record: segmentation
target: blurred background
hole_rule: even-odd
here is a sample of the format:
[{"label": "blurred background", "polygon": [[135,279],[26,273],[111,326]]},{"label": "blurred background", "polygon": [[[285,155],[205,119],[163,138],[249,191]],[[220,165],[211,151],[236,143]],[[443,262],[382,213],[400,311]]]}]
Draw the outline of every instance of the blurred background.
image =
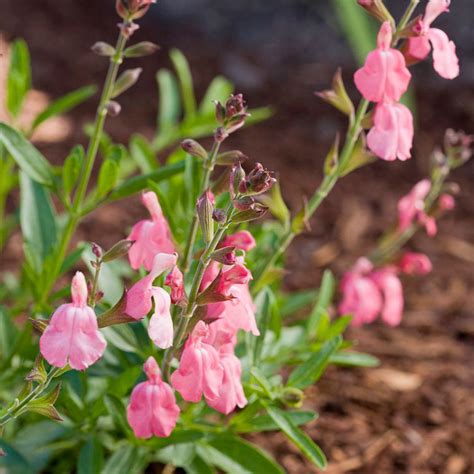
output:
[{"label": "blurred background", "polygon": [[[474,417],[474,344],[474,232],[473,194],[474,162],[469,163],[451,176],[462,187],[456,209],[442,220],[435,240],[419,234],[409,248],[426,252],[434,263],[434,272],[427,277],[405,280],[406,310],[402,326],[393,330],[378,324],[351,330],[351,336],[359,341],[359,349],[374,354],[383,361],[380,369],[332,369],[309,395],[305,403],[320,411],[320,418],[309,427],[309,434],[324,448],[331,462],[329,472],[388,473],[473,473]],[[283,191],[290,208],[297,211],[304,195],[309,195],[321,179],[322,163],[336,133],[345,127],[344,117],[314,96],[314,91],[327,88],[338,65],[351,94],[356,97],[351,78],[367,47],[347,6],[354,0],[238,0],[159,0],[142,22],[134,40],[149,40],[162,45],[158,55],[131,61],[129,67],[144,67],[139,85],[122,97],[122,115],[109,121],[107,129],[115,141],[126,143],[133,132],[153,135],[157,114],[156,69],[169,66],[168,49],[180,48],[190,61],[199,98],[216,73],[228,77],[253,107],[272,105],[274,117],[235,136],[231,145],[280,174]],[[323,269],[329,267],[340,276],[357,258],[371,250],[379,236],[396,218],[396,201],[428,172],[430,151],[441,143],[446,127],[474,132],[474,7],[471,0],[453,0],[450,14],[441,15],[436,24],[455,41],[461,62],[461,77],[449,82],[436,75],[429,60],[415,68],[412,94],[417,126],[412,161],[405,163],[377,163],[358,171],[341,181],[311,222],[312,230],[297,240],[288,254],[289,272],[285,283],[288,288],[317,288]],[[108,64],[89,50],[95,41],[115,42],[117,20],[113,0],[0,0],[0,50],[6,50],[9,41],[22,36],[31,48],[35,93],[31,99],[31,108],[41,108],[44,102],[85,84],[101,84]],[[97,242],[106,247],[119,239],[142,212],[136,198],[103,208],[88,218],[81,227],[77,238]],[[65,120],[58,121],[37,140],[39,147],[53,163],[61,163],[73,143],[85,141],[83,126],[92,119],[96,103],[90,101]],[[301,457],[280,435],[259,435],[258,443],[275,454],[289,473],[313,472]],[[2,270],[12,268],[21,252],[21,238],[15,234],[9,239],[0,260]],[[407,1],[387,0],[386,4],[398,19]],[[0,65],[0,91],[5,77],[5,64]],[[359,44],[355,51],[348,44],[348,35]],[[11,209],[16,207],[15,195],[8,204]]]}]

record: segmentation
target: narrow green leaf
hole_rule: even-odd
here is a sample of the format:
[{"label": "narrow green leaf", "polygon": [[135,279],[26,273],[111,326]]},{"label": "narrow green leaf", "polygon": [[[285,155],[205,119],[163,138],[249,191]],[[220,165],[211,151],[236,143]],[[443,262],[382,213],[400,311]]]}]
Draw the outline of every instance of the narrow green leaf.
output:
[{"label": "narrow green leaf", "polygon": [[52,185],[53,181],[53,174],[52,169],[49,163],[39,151],[20,133],[11,127],[3,123],[0,123],[0,143],[4,145],[8,152],[16,162],[19,167],[31,178],[39,183],[47,185]]},{"label": "narrow green leaf", "polygon": [[182,96],[185,114],[187,118],[194,116],[196,112],[196,101],[194,93],[193,80],[188,61],[181,51],[174,49],[170,53],[170,57],[176,71],[180,84],[180,88]]},{"label": "narrow green leaf", "polygon": [[133,177],[126,180],[113,191],[109,197],[109,200],[117,200],[139,192],[146,188],[149,181],[158,182],[165,180],[184,171],[184,161],[179,162],[164,166],[150,173],[143,175]]},{"label": "narrow green leaf", "polygon": [[340,351],[330,356],[330,363],[347,366],[374,367],[380,365],[380,361],[375,357],[368,354],[358,352],[354,351]]},{"label": "narrow green leaf", "polygon": [[90,435],[85,443],[80,450],[77,465],[77,474],[100,474],[101,472],[104,460],[104,456],[102,446],[99,441],[94,435]]},{"label": "narrow green leaf", "polygon": [[142,173],[148,173],[159,167],[159,163],[149,143],[143,136],[138,134],[134,134],[131,138],[129,144],[130,154],[134,161],[136,162]]},{"label": "narrow green leaf", "polygon": [[7,310],[7,309],[0,305],[0,360],[4,360],[10,355],[13,348],[17,339],[18,334],[18,330],[13,323],[13,319]]},{"label": "narrow green leaf", "polygon": [[79,145],[73,148],[70,153],[65,160],[62,171],[63,192],[67,200],[70,201],[71,195],[74,188],[79,177],[81,171],[82,165],[84,158],[84,148]]},{"label": "narrow green leaf", "polygon": [[124,404],[121,399],[116,396],[111,394],[104,395],[104,402],[107,410],[109,414],[112,418],[117,429],[118,429],[124,433],[130,432],[130,429],[125,417],[126,409]]},{"label": "narrow green leaf", "polygon": [[173,74],[168,69],[160,69],[158,72],[156,77],[159,89],[159,102],[158,123],[158,127],[161,132],[175,126],[179,119],[181,108],[178,84]]},{"label": "narrow green leaf", "polygon": [[184,467],[187,474],[213,474],[217,471],[200,456],[196,455],[190,464]]},{"label": "narrow green leaf", "polygon": [[308,320],[307,326],[307,330],[309,337],[314,337],[318,327],[322,314],[325,313],[332,300],[335,289],[335,279],[331,271],[327,270],[324,273],[318,295],[317,301]]},{"label": "narrow green leaf", "polygon": [[7,79],[7,92],[6,103],[9,113],[15,118],[19,115],[26,95],[31,87],[31,75],[30,56],[27,44],[23,39],[18,39],[12,43],[10,54],[10,64]]},{"label": "narrow green leaf", "polygon": [[[28,177],[25,173],[20,172],[20,220],[23,237],[25,243],[31,252],[36,252],[39,257],[39,262],[43,262],[55,246],[57,239],[56,221],[50,197],[48,191],[40,184]],[[36,263],[36,271],[41,270]]]},{"label": "narrow green leaf", "polygon": [[103,163],[100,169],[99,174],[97,188],[97,198],[101,198],[107,195],[107,194],[115,185],[117,181],[119,172],[119,165],[115,160],[111,159],[106,159]]},{"label": "narrow green leaf", "polygon": [[268,406],[267,411],[272,419],[285,434],[301,451],[314,465],[320,469],[324,469],[327,464],[326,458],[320,447],[309,438],[309,436],[296,426],[287,413],[280,409],[275,407]]},{"label": "narrow green leaf", "polygon": [[225,434],[220,434],[209,439],[205,445],[200,443],[197,446],[198,454],[205,459],[212,461],[212,463],[225,472],[231,474],[253,474],[257,473],[274,474],[280,474],[284,473],[283,469],[266,453],[256,446],[238,437]]},{"label": "narrow green leaf", "polygon": [[324,344],[319,351],[315,353],[307,360],[292,372],[288,380],[288,385],[303,389],[315,383],[321,376],[329,362],[330,357],[339,347],[342,342],[341,336],[337,336]]},{"label": "narrow green leaf", "polygon": [[[252,419],[236,425],[235,426],[236,431],[242,433],[248,433],[279,430],[279,427],[269,415],[260,415]],[[310,411],[294,411],[292,412],[285,412],[286,414],[296,426],[305,424],[315,420],[318,416],[316,412]]]},{"label": "narrow green leaf", "polygon": [[112,455],[107,461],[103,469],[101,474],[120,474],[125,473],[130,474],[133,472],[132,469],[135,463],[136,458],[138,455],[138,450],[135,446],[129,445],[125,445],[116,450]]},{"label": "narrow green leaf", "polygon": [[98,87],[91,85],[73,91],[54,101],[45,108],[35,119],[32,125],[32,130],[36,129],[38,126],[52,117],[66,113],[84,102],[96,93]]}]

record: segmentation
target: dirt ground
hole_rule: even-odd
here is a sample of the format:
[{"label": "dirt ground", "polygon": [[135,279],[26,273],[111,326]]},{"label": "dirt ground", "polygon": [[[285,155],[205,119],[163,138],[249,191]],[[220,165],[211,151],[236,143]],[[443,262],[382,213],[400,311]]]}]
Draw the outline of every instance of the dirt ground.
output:
[{"label": "dirt ground", "polygon": [[[455,210],[441,222],[435,240],[419,234],[409,248],[427,252],[435,267],[429,277],[405,279],[406,310],[402,326],[393,330],[378,324],[350,331],[350,336],[358,341],[358,348],[382,359],[381,368],[361,370],[331,369],[308,395],[305,405],[318,411],[321,417],[308,427],[308,433],[323,447],[330,460],[329,473],[416,473],[465,474],[474,472],[474,297],[474,236],[473,189],[474,167],[472,163],[452,174],[462,189]],[[131,130],[150,134],[155,120],[154,71],[167,62],[166,51],[171,45],[181,48],[190,59],[198,92],[221,69],[251,71],[236,80],[252,106],[271,104],[277,108],[275,118],[242,133],[231,143],[256,160],[261,161],[284,177],[281,185],[291,207],[297,209],[304,194],[309,195],[321,178],[322,161],[335,132],[343,126],[341,118],[313,96],[314,90],[328,84],[336,65],[334,61],[307,63],[289,59],[268,72],[260,68],[252,52],[245,48],[229,50],[224,42],[216,52],[216,45],[192,27],[177,31],[171,21],[145,22],[136,39],[154,39],[164,47],[157,57],[132,62],[145,69],[139,86],[122,101],[123,113],[107,126],[114,138],[126,142]],[[353,174],[340,183],[312,221],[312,231],[298,239],[289,252],[287,288],[313,288],[318,286],[323,268],[329,267],[339,274],[373,247],[375,240],[394,219],[397,199],[426,174],[429,151],[441,140],[445,127],[474,131],[474,88],[465,79],[458,90],[438,82],[427,87],[420,73],[417,84],[418,120],[414,159],[407,163],[377,163]],[[28,1],[0,0],[0,31],[8,40],[20,35],[28,41],[32,52],[35,87],[55,97],[80,85],[102,82],[106,62],[88,52],[90,45],[99,40],[114,41],[116,20],[109,9],[112,2],[33,0]],[[122,237],[124,228],[132,224],[140,213],[139,208],[118,203],[92,215],[81,227],[78,237],[107,245]],[[290,474],[314,472],[295,449],[277,433],[257,437],[261,446],[273,452]],[[83,139],[80,125],[91,119],[92,107],[88,105],[80,107],[66,144],[43,144],[41,148],[52,161],[61,161],[72,142]],[[12,265],[21,249],[15,235],[5,249],[2,265]],[[344,74],[349,82],[353,64],[344,67]]]}]

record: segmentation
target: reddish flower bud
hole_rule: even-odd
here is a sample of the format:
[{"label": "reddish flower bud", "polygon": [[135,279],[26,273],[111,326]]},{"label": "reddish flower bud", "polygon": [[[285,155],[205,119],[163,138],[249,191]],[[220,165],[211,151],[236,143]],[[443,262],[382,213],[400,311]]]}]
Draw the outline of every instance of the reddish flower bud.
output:
[{"label": "reddish flower bud", "polygon": [[247,193],[252,194],[260,194],[265,192],[269,190],[273,185],[276,181],[276,179],[272,177],[270,172],[264,168],[262,164],[258,163],[257,162],[254,168],[248,175],[246,181]]},{"label": "reddish flower bud", "polygon": [[240,163],[237,163],[232,169],[230,177],[230,192],[232,199],[238,194],[245,194],[246,190],[245,182],[246,174]]},{"label": "reddish flower bud", "polygon": [[146,14],[149,8],[152,3],[156,3],[156,0],[116,0],[116,10],[119,16],[126,20],[132,20],[140,18]]},{"label": "reddish flower bud", "polygon": [[94,243],[91,244],[92,252],[99,260],[102,257],[103,253],[102,249],[98,244]]},{"label": "reddish flower bud", "polygon": [[167,275],[164,284],[170,287],[171,291],[171,300],[173,304],[179,304],[184,298],[184,278],[182,273],[176,265],[171,272]]},{"label": "reddish flower bud", "polygon": [[215,199],[213,194],[208,188],[201,196],[198,200],[197,205],[197,211],[201,228],[203,235],[203,237],[206,242],[210,242],[212,240],[214,233],[214,229],[213,214],[215,203]]}]

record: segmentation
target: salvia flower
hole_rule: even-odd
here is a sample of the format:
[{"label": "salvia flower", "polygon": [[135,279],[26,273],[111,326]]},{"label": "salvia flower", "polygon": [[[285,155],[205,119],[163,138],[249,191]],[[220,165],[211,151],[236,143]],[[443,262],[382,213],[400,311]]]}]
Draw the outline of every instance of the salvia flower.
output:
[{"label": "salvia flower", "polygon": [[389,21],[385,21],[381,26],[377,39],[377,49],[368,54],[365,65],[357,71],[354,76],[354,80],[358,89],[366,100],[374,102],[380,102],[385,100],[398,101],[407,89],[411,78],[411,75],[406,66],[404,56],[397,50],[390,47],[392,36],[392,28]]},{"label": "salvia flower", "polygon": [[387,324],[391,326],[396,326],[400,324],[402,318],[404,303],[403,290],[401,282],[394,267],[386,266],[372,273],[370,277],[376,284],[383,297],[383,302],[381,310],[381,319]]},{"label": "salvia flower", "polygon": [[425,254],[414,252],[405,252],[399,262],[398,265],[401,272],[410,275],[424,275],[432,271],[432,264],[429,258]]},{"label": "salvia flower", "polygon": [[370,150],[376,155],[384,160],[391,161],[398,159],[405,161],[411,157],[411,150],[414,132],[412,115],[409,109],[405,106],[399,103],[393,102],[380,102],[375,108],[373,120],[374,124],[367,136],[367,144]]},{"label": "salvia flower", "polygon": [[54,312],[48,325],[40,338],[40,351],[47,362],[53,366],[62,368],[69,364],[73,369],[83,370],[93,364],[102,356],[107,344],[104,337],[99,331],[96,316],[93,309],[87,305],[88,292],[85,277],[81,272],[77,272],[73,278],[71,287],[72,303],[63,304]]},{"label": "salvia flower", "polygon": [[199,321],[193,331],[188,338],[185,344],[178,369],[172,374],[171,379],[172,386],[180,393],[184,400],[191,402],[199,402],[203,394],[207,401],[213,400],[219,397],[219,393],[223,378],[224,371],[219,359],[219,355],[216,349],[211,345],[203,341],[208,335],[209,331],[208,327],[203,321]]},{"label": "salvia flower", "polygon": [[169,437],[175,426],[180,413],[172,388],[162,380],[160,370],[154,358],[150,356],[144,364],[144,370],[147,376],[148,380],[139,384],[133,389],[127,411],[127,419],[134,432],[135,436],[139,438],[147,439],[153,436],[162,437]]},{"label": "salvia flower", "polygon": [[136,241],[129,251],[129,259],[131,267],[136,270],[143,265],[146,270],[150,271],[152,267],[154,258],[157,253],[166,253],[170,254],[175,252],[175,246],[173,242],[168,224],[163,214],[156,195],[154,192],[147,192],[142,195],[142,201],[144,205],[148,210],[151,216],[151,220],[143,220],[135,224],[127,240]]},{"label": "salvia flower", "polygon": [[431,183],[429,179],[424,179],[416,184],[408,194],[400,199],[398,203],[399,231],[403,232],[405,230],[411,225],[416,222],[424,226],[429,236],[435,235],[437,231],[436,222],[434,218],[428,215],[425,211],[425,200],[431,189]]},{"label": "salvia flower", "polygon": [[457,57],[455,44],[448,37],[444,31],[436,28],[431,28],[431,24],[441,13],[449,11],[450,0],[430,0],[427,4],[424,17],[414,24],[412,31],[413,35],[407,41],[406,47],[404,51],[407,59],[410,62],[420,61],[426,58],[432,49],[433,55],[433,66],[436,72],[442,77],[446,79],[453,79],[459,75],[459,61]]},{"label": "salvia flower", "polygon": [[256,247],[256,242],[254,238],[249,231],[243,230],[227,236],[225,237],[219,247],[234,247],[237,249],[242,250],[247,252],[251,250]]},{"label": "salvia flower", "polygon": [[182,273],[177,266],[174,266],[172,270],[166,277],[165,281],[165,285],[171,289],[171,302],[174,304],[178,304],[183,300],[185,295],[184,284],[184,278]]},{"label": "salvia flower", "polygon": [[148,328],[149,336],[158,347],[165,349],[171,346],[173,341],[173,328],[170,310],[171,300],[169,295],[164,289],[153,286],[153,282],[159,275],[175,266],[177,259],[177,254],[156,254],[151,272],[145,277],[134,284],[127,294],[125,313],[135,319],[139,320],[145,317],[151,311],[154,301],[154,312],[150,320]]}]

